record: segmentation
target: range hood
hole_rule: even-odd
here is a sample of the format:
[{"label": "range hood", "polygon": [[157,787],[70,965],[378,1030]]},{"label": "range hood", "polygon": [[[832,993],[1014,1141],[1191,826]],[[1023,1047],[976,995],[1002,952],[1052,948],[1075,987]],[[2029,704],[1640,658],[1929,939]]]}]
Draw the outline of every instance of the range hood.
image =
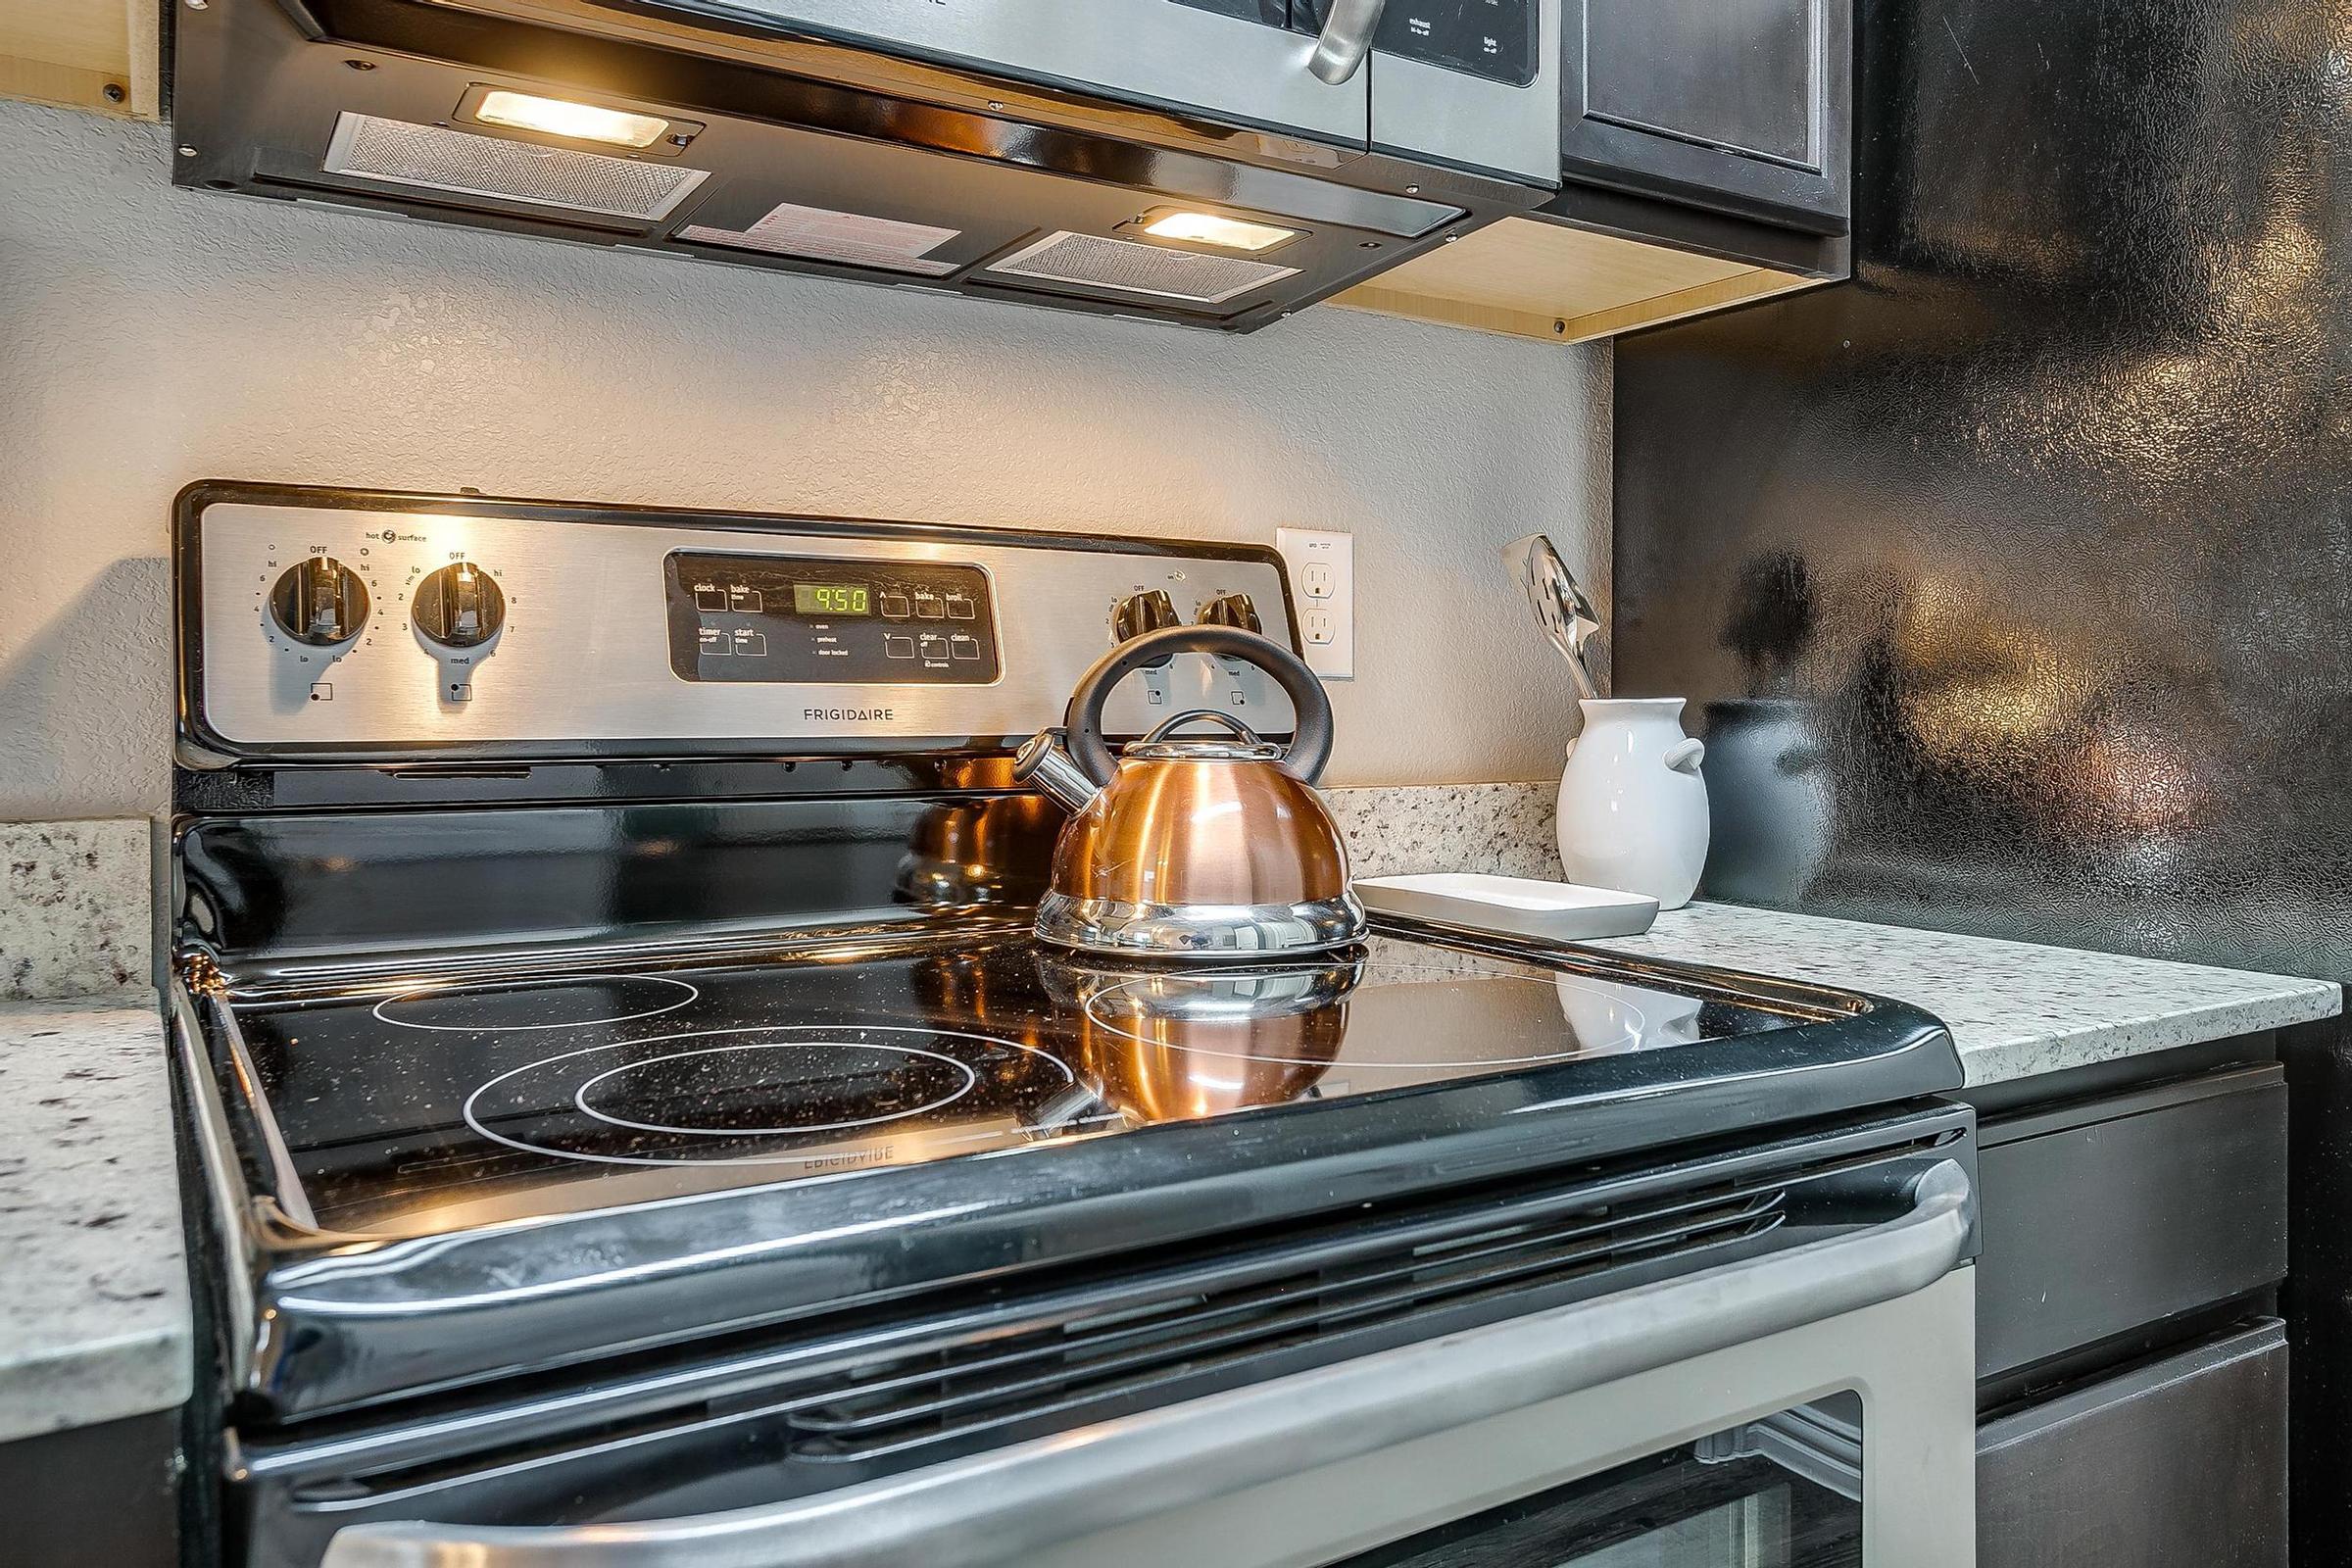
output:
[{"label": "range hood", "polygon": [[1247,332],[1546,199],[1558,176],[1557,0],[215,0],[173,7],[175,181],[187,186],[356,208],[700,258]]}]

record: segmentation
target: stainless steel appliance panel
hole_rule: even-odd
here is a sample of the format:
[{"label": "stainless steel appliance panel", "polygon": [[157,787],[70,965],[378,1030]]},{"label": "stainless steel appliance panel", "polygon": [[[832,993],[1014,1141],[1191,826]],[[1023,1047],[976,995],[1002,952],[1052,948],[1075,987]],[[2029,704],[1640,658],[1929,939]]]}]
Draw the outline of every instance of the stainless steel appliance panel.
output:
[{"label": "stainless steel appliance panel", "polygon": [[[1375,147],[1427,156],[1468,168],[1498,172],[1545,186],[1556,186],[1560,179],[1562,118],[1562,20],[1560,0],[1538,0],[1533,78],[1525,84],[1471,76],[1453,67],[1377,51],[1369,64],[1373,78],[1372,140]],[[1484,8],[1490,0],[1474,0],[1455,9],[1466,18]]]},{"label": "stainless steel appliance panel", "polygon": [[1141,104],[1204,112],[1361,149],[1368,135],[1372,77],[1362,71],[1335,85],[1309,72],[1315,37],[1171,0],[662,0],[659,8],[802,32],[1051,86],[1073,87]]},{"label": "stainless steel appliance panel", "polygon": [[[1280,568],[1237,546],[1239,559],[1018,546],[958,537],[952,527],[922,539],[760,531],[228,503],[207,507],[201,518],[201,718],[227,747],[364,750],[421,745],[527,746],[549,756],[574,755],[585,743],[1007,741],[1055,721],[1080,673],[1112,645],[1110,614],[1122,596],[1162,589],[1186,618],[1220,594],[1249,593],[1270,638],[1292,639]],[[909,566],[960,566],[986,579],[1000,674],[990,682],[931,681],[917,657],[900,683],[688,681],[673,671],[666,573],[677,552]],[[1138,673],[1112,698],[1106,728],[1131,735],[1188,708],[1214,707],[1267,732],[1288,730],[1290,701],[1254,667],[1185,655],[1160,670]],[[287,636],[271,617],[270,591],[288,568],[323,555],[363,580],[371,609],[353,641],[314,648]],[[489,643],[468,650],[433,647],[412,629],[408,606],[428,574],[464,559],[503,589],[506,622]],[[908,618],[901,635],[953,637],[962,622]]]},{"label": "stainless steel appliance panel", "polygon": [[[942,0],[878,7],[863,0],[657,0],[662,10],[795,30],[1052,87],[1073,87],[1112,99],[1280,130],[1358,149],[1366,145],[1548,188],[1559,183],[1561,0],[1444,0],[1424,22],[1403,1],[1374,13],[1378,39],[1361,64],[1334,84],[1314,73],[1318,33],[1345,26],[1349,14],[1304,1],[1288,9],[1288,27],[1268,19],[1261,5],[1232,6],[1194,0],[1064,0],[1052,4]],[[1442,59],[1459,42],[1477,55],[1484,25],[1502,69]]]},{"label": "stainless steel appliance panel", "polygon": [[1970,1182],[1955,1161],[1928,1169],[1898,1217],[1847,1236],[1093,1425],[1079,1443],[1061,1435],[775,1505],[701,1516],[579,1527],[500,1527],[393,1523],[353,1526],[333,1538],[324,1568],[705,1568],[720,1559],[779,1568],[915,1561],[930,1567],[1121,1568],[1316,1568],[1601,1470],[1851,1390],[1870,1413],[1858,1471],[1865,1561],[1902,1568],[1970,1568],[1975,1562],[1973,1381],[1968,1364],[1974,1290],[1964,1258],[1974,1222]]},{"label": "stainless steel appliance panel", "polygon": [[1689,1444],[1674,1446],[1356,1557],[1335,1568],[1855,1568],[1862,1560],[1861,1456],[1867,1425],[1855,1395],[1842,1392]]}]

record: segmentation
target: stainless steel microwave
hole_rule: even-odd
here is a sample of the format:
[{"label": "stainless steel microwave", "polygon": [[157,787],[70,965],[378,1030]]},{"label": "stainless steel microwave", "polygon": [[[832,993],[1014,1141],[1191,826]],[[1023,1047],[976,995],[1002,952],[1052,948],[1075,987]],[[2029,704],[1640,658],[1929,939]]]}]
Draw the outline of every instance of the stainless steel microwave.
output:
[{"label": "stainless steel microwave", "polygon": [[1557,0],[653,0],[646,8],[722,24],[789,29],[1209,121],[1288,132],[1336,147],[1373,148],[1543,186],[1556,185],[1560,167],[1559,24]]},{"label": "stainless steel microwave", "polygon": [[1562,73],[1560,0],[211,0],[173,7],[174,178],[182,186],[397,212],[406,216],[1004,299],[1248,331],[1544,198],[1559,181]]}]

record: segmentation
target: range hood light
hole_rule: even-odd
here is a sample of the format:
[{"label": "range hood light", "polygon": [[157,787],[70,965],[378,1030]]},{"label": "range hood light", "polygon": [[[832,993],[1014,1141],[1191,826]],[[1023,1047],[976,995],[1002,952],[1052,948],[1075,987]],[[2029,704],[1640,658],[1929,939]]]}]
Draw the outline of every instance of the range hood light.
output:
[{"label": "range hood light", "polygon": [[1247,252],[1263,251],[1296,237],[1298,231],[1275,225],[1251,222],[1194,211],[1170,211],[1143,224],[1144,231],[1158,237],[1207,244]]},{"label": "range hood light", "polygon": [[565,138],[632,148],[646,148],[662,137],[669,126],[664,119],[495,88],[483,94],[473,117],[480,122],[538,132]]}]

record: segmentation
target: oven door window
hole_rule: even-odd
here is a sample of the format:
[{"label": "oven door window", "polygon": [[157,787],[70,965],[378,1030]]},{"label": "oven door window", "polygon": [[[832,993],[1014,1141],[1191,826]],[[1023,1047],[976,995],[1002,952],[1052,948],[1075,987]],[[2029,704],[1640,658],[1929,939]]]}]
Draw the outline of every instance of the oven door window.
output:
[{"label": "oven door window", "polygon": [[1859,1568],[1862,1558],[1862,1407],[1858,1396],[1847,1393],[1759,1419],[1348,1559],[1332,1568]]}]

